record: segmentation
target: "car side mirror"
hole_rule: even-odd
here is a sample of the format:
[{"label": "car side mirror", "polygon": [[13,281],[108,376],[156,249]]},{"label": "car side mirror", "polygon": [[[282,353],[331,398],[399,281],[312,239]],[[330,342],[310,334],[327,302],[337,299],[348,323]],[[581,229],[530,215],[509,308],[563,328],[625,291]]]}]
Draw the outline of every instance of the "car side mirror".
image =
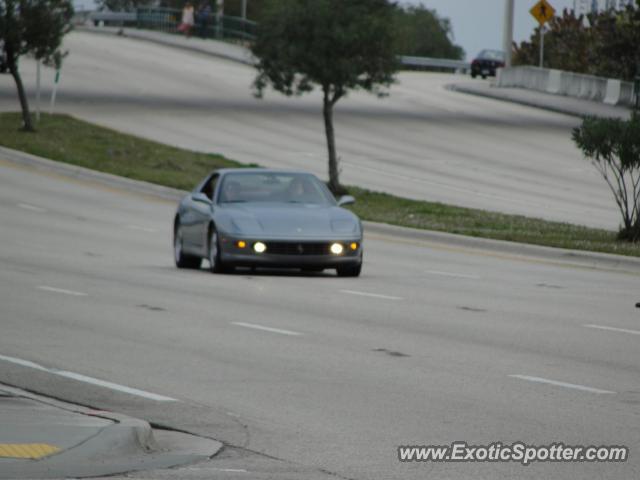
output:
[{"label": "car side mirror", "polygon": [[353,204],[355,203],[355,199],[353,196],[349,195],[345,195],[339,198],[338,201],[338,206],[342,206],[346,205]]},{"label": "car side mirror", "polygon": [[193,193],[191,196],[192,201],[206,204],[207,205],[211,205],[212,203],[211,199],[205,194],[201,192],[197,192],[199,193]]}]

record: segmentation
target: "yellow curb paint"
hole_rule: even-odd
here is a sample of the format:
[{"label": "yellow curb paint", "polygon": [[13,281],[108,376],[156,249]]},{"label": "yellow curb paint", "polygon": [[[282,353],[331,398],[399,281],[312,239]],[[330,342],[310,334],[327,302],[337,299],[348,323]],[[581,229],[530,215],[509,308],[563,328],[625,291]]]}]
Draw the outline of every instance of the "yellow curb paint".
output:
[{"label": "yellow curb paint", "polygon": [[39,459],[59,452],[60,448],[47,444],[40,443],[22,444],[4,444],[0,443],[0,458],[12,458],[35,459]]}]

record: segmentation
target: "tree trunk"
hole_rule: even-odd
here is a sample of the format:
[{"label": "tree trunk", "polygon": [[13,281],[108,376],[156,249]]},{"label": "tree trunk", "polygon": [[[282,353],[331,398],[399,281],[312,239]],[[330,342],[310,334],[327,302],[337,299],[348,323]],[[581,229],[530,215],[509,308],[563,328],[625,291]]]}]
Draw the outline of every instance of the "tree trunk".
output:
[{"label": "tree trunk", "polygon": [[15,82],[18,92],[22,112],[23,122],[23,131],[33,132],[35,131],[29,110],[28,102],[24,88],[17,65],[15,58],[8,59],[10,72]]},{"label": "tree trunk", "polygon": [[343,189],[340,184],[339,179],[338,163],[336,151],[335,139],[333,123],[333,103],[330,97],[329,91],[325,88],[324,92],[323,107],[323,112],[328,151],[328,158],[329,188],[335,194],[342,193]]}]

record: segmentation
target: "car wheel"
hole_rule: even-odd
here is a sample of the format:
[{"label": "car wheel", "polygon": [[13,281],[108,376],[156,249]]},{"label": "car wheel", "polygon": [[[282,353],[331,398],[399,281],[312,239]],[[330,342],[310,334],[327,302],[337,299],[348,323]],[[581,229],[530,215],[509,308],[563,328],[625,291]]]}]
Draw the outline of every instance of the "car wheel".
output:
[{"label": "car wheel", "polygon": [[178,224],[175,229],[174,236],[174,259],[177,267],[183,269],[198,269],[201,265],[201,258],[185,254],[183,248],[183,236],[182,227]]},{"label": "car wheel", "polygon": [[473,73],[472,71],[471,76],[474,80],[475,79],[477,75],[474,71]]},{"label": "car wheel", "polygon": [[359,264],[342,266],[336,268],[337,274],[340,277],[357,277],[361,274],[362,263],[357,263]]},{"label": "car wheel", "polygon": [[486,79],[487,77],[488,76],[483,74],[482,77],[482,79]]},{"label": "car wheel", "polygon": [[227,273],[234,269],[222,263],[220,256],[220,245],[219,238],[217,232],[213,226],[209,235],[208,261],[209,259],[210,271],[213,273]]}]

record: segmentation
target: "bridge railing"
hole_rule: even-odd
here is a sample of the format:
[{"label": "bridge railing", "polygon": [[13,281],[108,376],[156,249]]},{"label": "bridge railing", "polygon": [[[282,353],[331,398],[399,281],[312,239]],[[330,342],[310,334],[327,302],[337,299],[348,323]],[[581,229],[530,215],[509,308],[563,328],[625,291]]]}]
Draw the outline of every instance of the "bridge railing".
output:
[{"label": "bridge railing", "polygon": [[[229,16],[218,17],[212,13],[205,21],[201,21],[196,17],[196,23],[193,28],[193,34],[207,38],[251,40],[255,38],[256,23],[239,17]],[[182,12],[178,9],[154,7],[153,8],[141,7],[137,9],[136,16],[137,20],[136,24],[138,28],[148,29],[161,31],[169,33],[177,33],[181,22]]]},{"label": "bridge railing", "polygon": [[452,70],[458,72],[466,72],[470,70],[470,63],[461,60],[457,60],[438,58],[425,57],[405,56],[400,56],[399,58],[400,62],[403,66],[422,69]]},{"label": "bridge railing", "polygon": [[[96,25],[100,23],[122,26],[135,26],[140,29],[152,30],[175,34],[180,32],[178,28],[181,22],[182,11],[178,9],[159,7],[140,7],[134,12],[92,12],[89,17]],[[204,24],[197,19],[192,31],[192,35],[207,38],[240,40],[249,42],[255,39],[257,23],[243,18],[232,16],[223,16],[219,18],[212,14],[208,18]],[[405,56],[399,56],[398,58],[402,66],[416,69],[441,70],[447,70],[459,72],[467,72],[470,68],[469,63],[464,61],[440,58]]]}]

